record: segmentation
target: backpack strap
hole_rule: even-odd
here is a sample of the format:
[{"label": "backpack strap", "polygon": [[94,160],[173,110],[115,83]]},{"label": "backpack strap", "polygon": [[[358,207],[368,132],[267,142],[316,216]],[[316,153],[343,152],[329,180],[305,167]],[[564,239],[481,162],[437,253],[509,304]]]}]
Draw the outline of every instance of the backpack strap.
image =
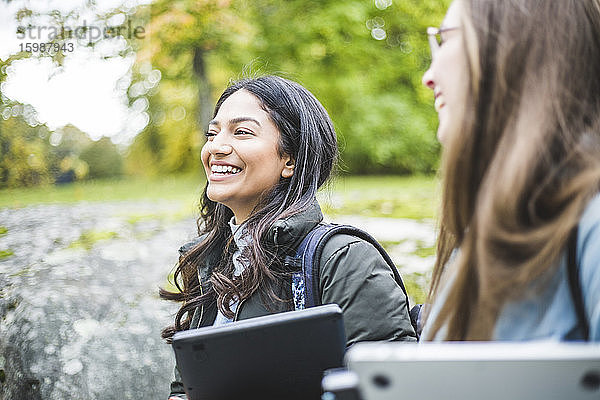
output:
[{"label": "backpack strap", "polygon": [[299,246],[296,253],[295,259],[301,263],[302,271],[293,274],[292,279],[292,287],[295,309],[301,309],[316,306],[321,304],[319,283],[320,271],[320,259],[323,249],[327,242],[333,235],[340,234],[345,234],[357,237],[373,245],[384,259],[392,271],[395,281],[399,284],[406,297],[408,307],[408,295],[400,275],[395,265],[387,253],[379,243],[370,235],[365,231],[349,225],[327,224],[322,224],[318,225],[305,237]]},{"label": "backpack strap", "polygon": [[579,270],[576,259],[576,251],[578,232],[578,226],[575,226],[572,231],[568,240],[567,268],[568,276],[568,280],[571,296],[574,304],[579,326],[581,327],[585,341],[589,341],[589,323],[587,319],[579,275]]},{"label": "backpack strap", "polygon": [[[318,245],[327,232],[333,228],[334,224],[328,224],[320,223],[310,232],[305,237],[299,246],[294,257],[302,268],[292,276],[292,289],[294,300],[295,310],[321,305],[319,291],[315,291],[314,266],[315,255]],[[318,271],[317,273],[317,286],[318,284]]]}]

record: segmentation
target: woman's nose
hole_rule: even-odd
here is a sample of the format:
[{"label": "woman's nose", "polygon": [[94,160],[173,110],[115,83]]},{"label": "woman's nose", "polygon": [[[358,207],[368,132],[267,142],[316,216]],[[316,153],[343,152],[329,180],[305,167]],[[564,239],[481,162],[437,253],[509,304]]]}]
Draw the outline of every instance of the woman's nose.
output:
[{"label": "woman's nose", "polygon": [[422,78],[422,83],[427,87],[433,90],[435,85],[434,83],[432,69],[431,71],[431,67],[429,67],[427,71],[424,74]]},{"label": "woman's nose", "polygon": [[214,155],[227,155],[231,153],[233,149],[231,145],[228,141],[225,134],[221,133],[215,135],[212,140],[207,142],[209,152]]}]

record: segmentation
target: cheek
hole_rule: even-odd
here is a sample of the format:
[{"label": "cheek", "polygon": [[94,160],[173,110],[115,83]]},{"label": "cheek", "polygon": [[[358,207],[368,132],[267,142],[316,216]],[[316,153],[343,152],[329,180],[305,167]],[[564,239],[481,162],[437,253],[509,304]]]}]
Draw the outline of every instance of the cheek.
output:
[{"label": "cheek", "polygon": [[272,154],[265,155],[255,162],[253,162],[251,167],[253,172],[253,176],[257,183],[259,185],[263,188],[270,188],[276,185],[280,180],[283,167],[283,162],[279,157],[277,153],[270,153]]},{"label": "cheek", "polygon": [[207,144],[206,144],[202,147],[201,154],[201,161],[205,168],[207,168],[208,164],[209,152],[207,148]]}]

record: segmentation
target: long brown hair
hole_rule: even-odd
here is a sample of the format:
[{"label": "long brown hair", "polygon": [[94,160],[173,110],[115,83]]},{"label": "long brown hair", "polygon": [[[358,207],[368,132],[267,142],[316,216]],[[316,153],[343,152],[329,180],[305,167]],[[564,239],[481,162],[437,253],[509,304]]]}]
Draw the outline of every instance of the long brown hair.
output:
[{"label": "long brown hair", "polygon": [[437,336],[443,326],[447,340],[490,340],[501,306],[508,300],[517,298],[535,282],[543,282],[553,271],[570,232],[576,226],[585,206],[600,187],[600,2],[596,0],[530,0],[508,1],[486,0],[457,0],[462,8],[463,39],[470,81],[466,83],[467,101],[461,130],[449,133],[442,160],[443,198],[437,254],[430,293],[432,303],[443,288],[446,296],[437,318],[428,322],[429,339]]},{"label": "long brown hair", "polygon": [[[195,309],[202,305],[216,302],[217,307],[225,316],[234,317],[229,304],[233,298],[244,300],[259,291],[266,306],[271,302],[283,301],[276,292],[282,281],[288,274],[283,264],[283,257],[290,249],[276,248],[268,236],[270,227],[277,221],[306,210],[314,204],[317,190],[328,180],[337,160],[337,139],[331,119],[322,105],[308,90],[296,83],[277,76],[264,76],[252,79],[245,79],[235,82],[224,91],[215,106],[215,117],[226,98],[240,90],[245,90],[256,96],[279,130],[280,138],[278,146],[280,155],[288,154],[294,159],[294,175],[290,178],[281,178],[279,183],[263,196],[245,223],[251,242],[242,255],[250,262],[240,277],[235,277],[232,256],[235,250],[231,230],[228,224],[234,213],[228,208],[207,198],[205,187],[201,202],[201,212],[198,221],[198,232],[205,238],[180,258],[174,274],[174,281],[179,291],[173,292],[161,289],[160,296],[164,299],[183,302],[173,325],[164,329],[163,338],[169,338],[177,331],[188,329]],[[209,282],[199,282],[198,267],[208,266],[211,271]]]}]

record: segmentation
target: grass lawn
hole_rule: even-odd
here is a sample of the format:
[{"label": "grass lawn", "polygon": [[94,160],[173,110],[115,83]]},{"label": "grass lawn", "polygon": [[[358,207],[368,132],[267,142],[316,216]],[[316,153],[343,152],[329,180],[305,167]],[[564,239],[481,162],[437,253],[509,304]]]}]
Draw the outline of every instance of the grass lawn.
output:
[{"label": "grass lawn", "polygon": [[82,201],[112,201],[135,200],[178,200],[192,203],[197,202],[206,179],[201,175],[175,175],[153,178],[132,178],[78,182],[70,184],[45,186],[32,188],[6,189],[0,190],[0,208],[8,207],[17,208],[35,204],[56,203],[70,203]]},{"label": "grass lawn", "polygon": [[438,179],[433,176],[349,176],[338,178],[327,188],[320,193],[321,204],[325,212],[331,215],[360,215],[368,217],[405,218],[420,220],[425,219],[434,219],[436,215],[439,196],[438,191]]},{"label": "grass lawn", "polygon": [[[330,215],[360,215],[368,217],[378,217],[422,219],[431,219],[435,217],[437,200],[437,178],[428,176],[349,176],[336,178],[330,185],[319,193],[319,198],[325,212]],[[0,208],[18,208],[36,204],[53,203],[71,203],[81,201],[164,200],[178,200],[192,205],[198,201],[205,182],[204,175],[175,175],[155,178],[132,178],[84,182],[61,185],[19,189],[0,189]]]}]

